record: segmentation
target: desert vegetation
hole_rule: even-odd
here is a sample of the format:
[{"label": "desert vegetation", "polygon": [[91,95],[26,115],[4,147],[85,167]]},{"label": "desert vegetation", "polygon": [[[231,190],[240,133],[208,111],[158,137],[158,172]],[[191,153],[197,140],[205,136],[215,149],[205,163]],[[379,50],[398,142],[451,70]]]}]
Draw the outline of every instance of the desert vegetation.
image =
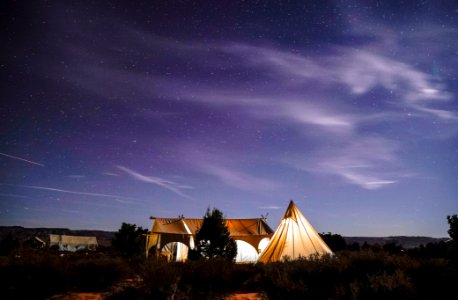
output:
[{"label": "desert vegetation", "polygon": [[458,278],[456,265],[450,258],[433,255],[427,250],[414,249],[397,253],[393,253],[376,246],[368,249],[354,251],[344,250],[337,252],[334,257],[326,257],[277,262],[266,264],[235,264],[225,259],[196,260],[183,263],[169,263],[159,260],[120,256],[102,252],[89,254],[81,253],[61,255],[45,250],[6,256],[1,259],[0,272],[2,280],[2,290],[7,299],[45,299],[53,295],[70,291],[89,292],[106,291],[117,282],[133,278],[140,278],[137,284],[111,293],[107,298],[116,299],[216,299],[235,292],[255,292],[262,293],[269,299],[439,299],[454,293],[456,283]]},{"label": "desert vegetation", "polygon": [[[17,248],[0,257],[0,272],[3,297],[7,299],[46,299],[54,295],[70,291],[87,292],[99,291],[104,293],[106,299],[221,299],[230,294],[238,292],[256,292],[268,299],[442,299],[455,294],[456,285],[458,281],[456,243],[457,215],[448,217],[450,227],[450,240],[409,249],[405,249],[395,243],[362,245],[347,245],[335,234],[323,234],[323,238],[332,238],[340,248],[334,256],[314,257],[306,259],[290,260],[266,264],[236,264],[227,259],[217,258],[191,260],[184,263],[170,263],[154,258],[147,259],[142,255],[134,251],[129,255],[114,248],[105,248],[92,252],[62,253],[54,249],[46,249],[28,250]],[[112,289],[121,282],[135,282],[122,288]],[[128,232],[140,233],[144,231],[124,225]]]}]

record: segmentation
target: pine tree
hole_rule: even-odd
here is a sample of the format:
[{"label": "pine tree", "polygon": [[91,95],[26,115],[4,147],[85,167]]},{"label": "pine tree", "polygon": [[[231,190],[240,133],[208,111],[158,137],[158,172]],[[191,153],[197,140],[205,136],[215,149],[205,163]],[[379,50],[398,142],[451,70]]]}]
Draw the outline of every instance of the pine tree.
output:
[{"label": "pine tree", "polygon": [[189,251],[189,259],[194,259],[205,258],[207,259],[220,257],[229,260],[233,260],[237,254],[237,247],[235,241],[230,236],[229,230],[225,224],[223,213],[215,207],[211,212],[209,207],[206,213],[204,216],[201,228],[197,231],[195,239],[196,248]]},{"label": "pine tree", "polygon": [[458,217],[455,213],[455,215],[447,216],[447,220],[449,224],[449,228],[448,233],[451,238],[454,242],[458,242]]},{"label": "pine tree", "polygon": [[121,228],[115,234],[115,236],[112,242],[113,247],[119,251],[122,255],[127,256],[141,255],[145,247],[146,241],[145,234],[148,233],[148,230],[136,225],[127,223],[122,223]]},{"label": "pine tree", "polygon": [[449,224],[449,228],[448,233],[451,238],[451,256],[453,261],[457,264],[458,264],[458,217],[455,213],[454,215],[448,216],[447,215],[447,220]]}]

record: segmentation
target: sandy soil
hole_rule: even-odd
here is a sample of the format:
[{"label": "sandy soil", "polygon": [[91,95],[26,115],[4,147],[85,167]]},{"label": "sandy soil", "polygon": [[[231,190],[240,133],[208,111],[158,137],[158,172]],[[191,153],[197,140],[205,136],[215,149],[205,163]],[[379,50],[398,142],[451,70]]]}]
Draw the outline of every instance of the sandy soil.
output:
[{"label": "sandy soil", "polygon": [[[66,293],[68,294],[57,295],[49,299],[52,300],[103,300],[104,298],[102,293]],[[262,300],[264,299],[261,294],[255,293],[246,293],[242,294],[234,294],[227,297],[223,300]]]},{"label": "sandy soil", "polygon": [[103,300],[104,298],[101,293],[66,293],[68,294],[63,294],[54,296],[49,299],[51,300]]},{"label": "sandy soil", "polygon": [[261,294],[257,293],[246,293],[244,294],[234,294],[229,296],[224,299],[226,300],[262,300],[264,299]]}]

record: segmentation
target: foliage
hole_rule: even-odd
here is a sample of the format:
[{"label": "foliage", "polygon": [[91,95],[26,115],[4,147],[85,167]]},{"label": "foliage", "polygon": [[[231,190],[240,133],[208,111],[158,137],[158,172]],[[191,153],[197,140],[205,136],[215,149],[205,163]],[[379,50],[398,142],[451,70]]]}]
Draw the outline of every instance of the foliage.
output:
[{"label": "foliage", "polygon": [[[133,258],[120,255],[120,252],[82,252],[62,254],[50,249],[16,249],[8,256],[0,256],[0,288],[4,299],[50,299],[54,295],[72,291],[81,292],[110,291],[107,299],[223,299],[229,294],[240,292],[259,292],[269,299],[332,299],[336,300],[391,299],[445,299],[456,293],[456,283],[458,279],[457,265],[450,253],[450,242],[431,243],[417,248],[400,251],[395,241],[384,245],[364,245],[358,251],[341,250],[334,256],[325,256],[263,264],[235,264],[230,260],[223,258],[204,259],[182,263],[166,263],[155,259],[146,260],[140,256]],[[137,285],[123,285],[121,289],[112,289],[119,282],[131,282],[132,278],[138,278]],[[138,232],[138,227],[123,225],[127,232]],[[455,220],[453,215],[449,223],[453,228]],[[206,216],[213,215],[208,209]],[[222,215],[219,211],[218,217],[222,221]]]},{"label": "foliage", "polygon": [[458,275],[455,269],[444,259],[425,259],[406,255],[402,253],[391,254],[381,248],[377,251],[341,251],[335,256],[327,256],[262,264],[234,264],[224,259],[189,261],[185,263],[167,263],[155,261],[146,263],[139,273],[144,280],[144,286],[137,298],[150,299],[223,299],[225,295],[237,292],[255,292],[262,293],[269,299],[356,299],[440,299],[453,292]]},{"label": "foliage", "polygon": [[422,244],[418,247],[410,249],[407,249],[406,252],[411,256],[425,259],[438,258],[443,258],[448,257],[450,245],[443,241],[441,241],[437,243],[428,243],[425,245]]},{"label": "foliage", "polygon": [[397,253],[399,253],[403,251],[404,250],[402,246],[397,243],[397,241],[388,241],[390,242],[386,242],[383,246],[383,250],[387,251],[387,252],[392,254]]},{"label": "foliage", "polygon": [[452,240],[456,243],[458,242],[458,217],[455,213],[455,215],[449,216],[447,216],[447,220],[449,224],[450,228],[449,227],[448,233]]},{"label": "foliage", "polygon": [[145,248],[146,240],[145,234],[147,234],[149,230],[138,227],[134,224],[122,223],[121,228],[115,234],[115,236],[112,242],[113,247],[117,250],[123,255],[129,257],[136,255],[142,255]]},{"label": "foliage", "polygon": [[120,258],[107,256],[101,253],[92,253],[88,254],[83,252],[69,253],[62,256],[58,253],[47,250],[36,250],[24,251],[19,254],[7,257],[3,257],[0,261],[0,285],[3,299],[46,299],[50,296],[60,293],[71,291],[98,291],[107,289],[115,282],[130,273],[128,263]]},{"label": "foliage", "polygon": [[451,216],[447,216],[447,220],[449,224],[449,228],[448,233],[452,240],[451,243],[450,250],[450,254],[456,266],[458,267],[458,217],[456,214]]},{"label": "foliage", "polygon": [[63,256],[58,252],[40,249],[0,258],[0,285],[5,299],[47,299],[56,294],[72,291],[107,291],[118,281],[137,276],[141,279],[138,286],[127,286],[110,295],[111,299],[223,299],[225,295],[237,292],[262,292],[270,299],[356,299],[441,299],[454,292],[458,276],[456,268],[446,257],[424,257],[413,252],[390,253],[382,248],[375,250],[339,251],[336,255],[263,264],[235,264],[226,259],[220,259],[189,261],[185,263],[168,263],[158,260],[133,259],[106,253],[94,252],[68,253]]},{"label": "foliage", "polygon": [[357,242],[353,242],[352,244],[348,245],[347,244],[347,249],[351,251],[357,251],[361,250],[361,247],[359,243]]},{"label": "foliage", "polygon": [[[230,293],[237,290],[244,289],[252,276],[257,273],[257,266],[250,264],[241,265],[233,264],[230,260],[219,258],[214,258],[210,260],[197,260],[184,263],[179,262],[167,263],[163,261],[149,261],[140,272],[144,280],[144,298],[149,299],[222,299],[222,295]],[[248,286],[249,291],[253,291],[256,286]]]},{"label": "foliage", "polygon": [[201,228],[197,231],[195,240],[196,248],[189,251],[189,259],[193,260],[201,258],[218,258],[216,257],[227,259],[233,261],[237,253],[237,247],[235,241],[230,236],[230,234],[223,217],[223,213],[219,210],[215,208],[211,211],[208,207],[206,214],[204,216]]},{"label": "foliage", "polygon": [[4,237],[0,242],[0,255],[8,255],[19,246],[19,242],[15,239],[11,233],[10,233]]},{"label": "foliage", "polygon": [[331,249],[334,252],[344,250],[346,247],[346,242],[344,238],[341,235],[337,234],[333,234],[330,232],[326,233],[321,233],[320,235],[325,242]]}]

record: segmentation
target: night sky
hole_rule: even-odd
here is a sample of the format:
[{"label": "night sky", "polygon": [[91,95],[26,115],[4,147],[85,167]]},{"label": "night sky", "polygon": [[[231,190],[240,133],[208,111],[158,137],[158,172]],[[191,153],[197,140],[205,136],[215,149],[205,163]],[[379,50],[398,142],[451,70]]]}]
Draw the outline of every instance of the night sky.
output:
[{"label": "night sky", "polygon": [[193,1],[1,1],[0,225],[117,230],[123,221],[150,228],[150,217],[202,217],[208,207],[217,207],[229,218],[249,218],[267,216],[268,223],[275,229],[292,198],[317,231],[352,236],[416,235],[442,237],[447,236],[447,215],[458,213],[458,6],[456,1]]}]

